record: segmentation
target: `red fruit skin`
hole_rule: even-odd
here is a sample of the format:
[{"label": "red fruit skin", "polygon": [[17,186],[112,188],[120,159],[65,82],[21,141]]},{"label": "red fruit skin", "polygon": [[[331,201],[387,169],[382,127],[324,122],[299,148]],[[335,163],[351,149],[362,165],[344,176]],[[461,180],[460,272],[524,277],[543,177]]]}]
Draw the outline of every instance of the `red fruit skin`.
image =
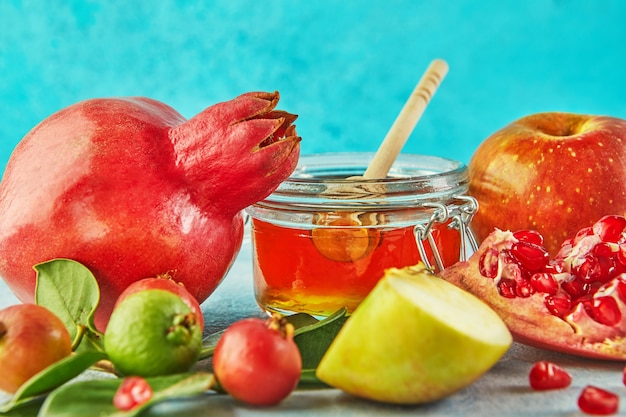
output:
[{"label": "red fruit skin", "polygon": [[300,354],[291,334],[285,336],[278,330],[269,328],[267,321],[259,318],[247,318],[239,321],[230,326],[221,337],[216,346],[213,358],[213,364],[215,375],[220,385],[233,397],[250,405],[265,406],[276,405],[290,394],[297,385],[300,377],[302,364]]},{"label": "red fruit skin", "polygon": [[519,119],[490,136],[477,148],[468,165],[469,184],[467,193],[476,198],[480,207],[472,221],[472,229],[480,243],[496,228],[503,230],[536,230],[545,237],[544,245],[552,256],[557,253],[561,242],[606,214],[626,215],[626,120],[611,117],[558,113],[539,113]]},{"label": "red fruit skin", "polygon": [[243,234],[243,208],[269,195],[295,168],[299,155],[299,138],[292,123],[297,116],[274,109],[280,97],[277,93],[247,93],[232,100],[214,105],[187,121],[171,107],[157,101],[139,97],[93,99],[78,103],[53,114],[30,131],[16,147],[7,165],[0,187],[0,274],[17,298],[24,302],[33,302],[36,275],[32,265],[55,258],[68,258],[82,263],[93,272],[100,286],[101,300],[95,319],[96,326],[104,330],[117,296],[134,281],[171,271],[200,304],[211,294],[229,269],[241,245]]},{"label": "red fruit skin", "polygon": [[622,327],[609,328],[594,322],[580,311],[576,311],[576,317],[580,319],[578,329],[569,322],[549,313],[545,306],[543,293],[535,293],[525,298],[507,298],[500,295],[493,279],[482,276],[479,271],[479,260],[483,253],[496,246],[500,240],[499,234],[507,232],[496,231],[487,237],[476,252],[466,261],[458,263],[443,270],[440,274],[444,279],[473,294],[488,304],[502,319],[506,324],[516,341],[541,348],[590,358],[610,360],[626,360],[626,344],[623,339],[626,332]]},{"label": "red fruit skin", "polygon": [[141,279],[130,284],[122,293],[118,298],[114,306],[114,308],[129,296],[135,293],[146,290],[157,289],[165,290],[173,293],[179,296],[192,311],[194,313],[200,328],[204,329],[204,316],[200,305],[196,299],[186,289],[182,283],[177,282],[167,274],[163,275],[163,276]]},{"label": "red fruit skin", "polygon": [[0,310],[0,390],[13,394],[23,383],[42,370],[56,362],[70,355],[72,351],[70,335],[62,321],[49,310],[41,306],[33,304],[17,304]]}]

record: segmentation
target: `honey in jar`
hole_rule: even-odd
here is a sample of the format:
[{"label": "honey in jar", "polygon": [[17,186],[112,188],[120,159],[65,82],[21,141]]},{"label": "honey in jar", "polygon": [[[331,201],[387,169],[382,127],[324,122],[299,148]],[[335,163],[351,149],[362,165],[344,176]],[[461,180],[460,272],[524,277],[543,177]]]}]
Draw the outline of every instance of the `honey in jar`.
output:
[{"label": "honey in jar", "polygon": [[397,159],[387,178],[379,180],[346,179],[363,174],[373,154],[337,153],[303,156],[293,174],[271,196],[247,209],[252,221],[253,278],[256,301],[264,310],[286,313],[303,312],[317,316],[326,316],[345,306],[351,312],[371,290],[388,268],[410,266],[422,261],[434,269],[441,269],[458,261],[464,251],[464,234],[468,222],[476,207],[475,202],[464,194],[467,187],[467,169],[462,163],[438,157],[404,154]]}]

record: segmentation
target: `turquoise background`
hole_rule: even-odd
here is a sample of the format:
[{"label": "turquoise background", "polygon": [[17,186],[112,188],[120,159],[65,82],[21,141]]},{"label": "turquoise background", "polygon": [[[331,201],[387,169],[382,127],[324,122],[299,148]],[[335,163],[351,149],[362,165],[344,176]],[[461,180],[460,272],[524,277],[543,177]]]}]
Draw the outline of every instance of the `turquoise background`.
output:
[{"label": "turquoise background", "polygon": [[560,0],[422,0],[318,0],[194,1],[170,0],[120,1],[0,0],[0,169],[4,167],[14,146],[37,122],[67,105],[92,97],[143,95],[164,101],[189,118],[211,104],[254,90],[280,91],[280,108],[299,114],[297,125],[304,153],[331,151],[374,151],[432,58],[447,59],[451,69],[403,151],[432,154],[468,161],[477,145],[494,131],[527,114],[552,110],[611,115],[626,118],[626,1]]}]

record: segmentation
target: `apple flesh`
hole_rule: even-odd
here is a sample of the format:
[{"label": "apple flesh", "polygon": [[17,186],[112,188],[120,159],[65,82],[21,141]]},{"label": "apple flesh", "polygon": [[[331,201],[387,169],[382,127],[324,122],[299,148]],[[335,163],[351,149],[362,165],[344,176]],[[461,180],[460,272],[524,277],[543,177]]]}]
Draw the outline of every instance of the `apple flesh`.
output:
[{"label": "apple flesh", "polygon": [[531,115],[518,120],[491,135],[477,148],[468,165],[469,181],[468,194],[476,198],[479,204],[479,209],[472,221],[471,227],[480,243],[496,228],[503,230],[536,230],[544,236],[544,246],[553,257],[558,251],[562,241],[607,214],[626,215],[626,120],[610,117],[551,112]]},{"label": "apple flesh", "polygon": [[49,366],[71,354],[72,350],[70,335],[62,321],[48,309],[34,304],[18,304],[0,310],[0,367],[1,371],[0,384],[0,390],[10,393],[16,392],[21,385],[33,376]]},{"label": "apple flesh", "polygon": [[431,273],[422,264],[401,269],[393,268],[388,270],[378,284],[357,308],[341,330],[322,359],[316,372],[317,377],[328,384],[358,397],[395,404],[417,404],[438,400],[470,384],[492,367],[511,346],[512,336],[499,316],[480,300]]}]

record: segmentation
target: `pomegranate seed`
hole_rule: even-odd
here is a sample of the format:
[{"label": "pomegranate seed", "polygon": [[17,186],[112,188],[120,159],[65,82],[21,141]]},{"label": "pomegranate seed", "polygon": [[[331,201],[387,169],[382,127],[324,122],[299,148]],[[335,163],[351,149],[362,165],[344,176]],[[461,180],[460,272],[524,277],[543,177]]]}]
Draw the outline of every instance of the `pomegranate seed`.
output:
[{"label": "pomegranate seed", "polygon": [[572,242],[572,246],[574,246],[581,240],[585,237],[590,236],[594,234],[593,231],[592,227],[587,227],[580,229],[575,236]]},{"label": "pomegranate seed", "polygon": [[538,271],[548,263],[549,259],[549,254],[543,247],[530,243],[521,241],[514,244],[511,249],[511,253],[516,260],[524,267],[531,271]]},{"label": "pomegranate seed", "polygon": [[619,271],[617,267],[618,266],[616,262],[614,257],[599,257],[598,260],[598,266],[599,268],[597,276],[594,276],[596,282],[605,283],[616,276]]},{"label": "pomegranate seed", "polygon": [[555,364],[547,361],[539,361],[534,364],[529,373],[529,382],[532,389],[537,390],[541,390],[560,389],[568,387],[571,383],[572,379],[570,375],[566,370]]},{"label": "pomegranate seed", "polygon": [[498,283],[497,286],[500,295],[506,298],[516,298],[516,282],[514,279],[506,278],[501,278]]},{"label": "pomegranate seed", "polygon": [[513,233],[513,237],[520,241],[533,244],[538,246],[542,246],[544,240],[542,235],[538,232],[534,230],[521,230]]},{"label": "pomegranate seed", "polygon": [[545,272],[541,273],[536,273],[531,276],[529,280],[530,284],[536,292],[546,293],[552,295],[556,294],[559,288],[558,284],[552,273]]},{"label": "pomegranate seed", "polygon": [[572,305],[571,299],[568,295],[561,293],[562,294],[550,295],[546,296],[545,300],[545,304],[550,313],[558,317],[562,318],[570,312]]},{"label": "pomegranate seed", "polygon": [[619,397],[613,393],[594,386],[586,386],[582,391],[578,399],[578,406],[580,410],[588,414],[599,415],[607,415],[614,414],[618,411],[619,403]]},{"label": "pomegranate seed", "polygon": [[535,293],[535,291],[531,284],[526,280],[521,280],[523,281],[517,281],[515,287],[515,292],[516,296],[521,298],[525,298],[529,297]]},{"label": "pomegranate seed", "polygon": [[594,246],[593,251],[594,255],[598,257],[609,257],[613,255],[614,253],[614,246],[607,242],[600,242]]},{"label": "pomegranate seed", "polygon": [[608,326],[614,326],[621,322],[622,314],[616,301],[613,297],[607,296],[603,296],[601,297],[593,298],[589,303],[585,303],[585,307],[590,311],[590,315],[595,321]]},{"label": "pomegranate seed", "polygon": [[508,278],[517,281],[523,280],[522,271],[520,265],[512,260],[510,257],[507,262],[506,258],[502,263],[500,276],[503,278]]},{"label": "pomegranate seed", "polygon": [[143,378],[134,376],[124,378],[113,399],[113,403],[116,408],[122,411],[128,411],[150,400],[152,397],[153,392],[151,387],[147,381]]},{"label": "pomegranate seed", "polygon": [[615,269],[613,272],[614,277],[613,278],[617,276],[626,272],[626,265],[624,265],[620,262],[618,262],[617,257],[614,257],[615,265]]},{"label": "pomegranate seed", "polygon": [[495,248],[491,248],[484,252],[481,257],[479,261],[479,271],[482,276],[493,279],[497,276],[499,263],[498,256],[498,252]]},{"label": "pomegranate seed", "polygon": [[615,215],[607,215],[598,220],[592,227],[593,233],[597,235],[605,242],[617,242],[620,238],[626,227],[626,217]]},{"label": "pomegranate seed", "polygon": [[584,255],[584,259],[582,262],[572,270],[572,273],[578,278],[583,281],[588,282],[592,281],[594,278],[594,274],[597,275],[596,271],[598,262],[597,258],[590,254]]},{"label": "pomegranate seed", "polygon": [[563,282],[561,285],[562,289],[566,291],[570,295],[572,299],[576,300],[588,294],[591,288],[591,286],[587,283],[583,283],[577,279],[572,279],[574,280]]}]

